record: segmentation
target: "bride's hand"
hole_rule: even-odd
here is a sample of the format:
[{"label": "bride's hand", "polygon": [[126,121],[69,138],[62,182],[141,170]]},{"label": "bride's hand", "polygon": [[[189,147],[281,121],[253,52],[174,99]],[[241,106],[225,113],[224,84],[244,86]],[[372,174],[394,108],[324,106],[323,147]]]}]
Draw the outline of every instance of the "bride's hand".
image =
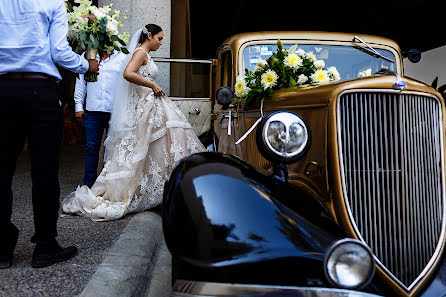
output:
[{"label": "bride's hand", "polygon": [[166,95],[165,94],[165,93],[161,87],[160,88],[157,84],[154,84],[153,88],[152,86],[152,89],[155,95],[156,96],[158,97]]}]

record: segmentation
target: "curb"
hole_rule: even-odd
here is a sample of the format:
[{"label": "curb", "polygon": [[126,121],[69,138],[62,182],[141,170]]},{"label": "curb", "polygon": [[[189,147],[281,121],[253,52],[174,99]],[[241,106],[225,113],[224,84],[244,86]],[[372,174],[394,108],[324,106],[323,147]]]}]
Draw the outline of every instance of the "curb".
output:
[{"label": "curb", "polygon": [[108,251],[103,261],[99,266],[89,282],[78,297],[135,297],[139,296],[144,297],[149,297],[154,296],[161,297],[170,295],[171,281],[170,272],[171,258],[164,241],[162,226],[162,220],[160,214],[153,211],[144,211],[134,215],[118,239]]}]

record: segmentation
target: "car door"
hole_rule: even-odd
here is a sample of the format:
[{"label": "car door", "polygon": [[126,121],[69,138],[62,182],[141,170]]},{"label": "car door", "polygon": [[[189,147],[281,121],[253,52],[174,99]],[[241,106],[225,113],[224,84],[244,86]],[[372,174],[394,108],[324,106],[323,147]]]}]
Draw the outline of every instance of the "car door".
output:
[{"label": "car door", "polygon": [[213,76],[215,60],[182,59],[153,57],[153,59],[159,68],[159,72],[157,82],[164,90],[169,98],[177,104],[188,120],[197,136],[202,136],[211,131],[212,93],[214,93]]}]

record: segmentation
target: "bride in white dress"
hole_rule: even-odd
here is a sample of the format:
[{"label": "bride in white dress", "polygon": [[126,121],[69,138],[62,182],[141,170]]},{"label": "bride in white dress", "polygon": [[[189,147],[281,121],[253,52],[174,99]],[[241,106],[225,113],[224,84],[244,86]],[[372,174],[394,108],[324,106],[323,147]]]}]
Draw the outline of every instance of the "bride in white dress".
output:
[{"label": "bride in white dress", "polygon": [[96,221],[102,221],[119,219],[128,213],[143,211],[161,204],[162,200],[164,182],[167,178],[174,164],[179,160],[187,155],[205,150],[186,118],[173,101],[166,97],[163,90],[154,81],[158,71],[157,67],[148,52],[157,50],[162,43],[163,32],[158,25],[149,24],[136,32],[131,41],[128,48],[134,55],[128,55],[130,60],[125,68],[123,75],[125,79],[121,79],[116,95],[107,138],[105,142],[105,162],[104,167],[91,189],[84,185],[66,197],[62,203],[63,213],[77,215],[85,215]]}]

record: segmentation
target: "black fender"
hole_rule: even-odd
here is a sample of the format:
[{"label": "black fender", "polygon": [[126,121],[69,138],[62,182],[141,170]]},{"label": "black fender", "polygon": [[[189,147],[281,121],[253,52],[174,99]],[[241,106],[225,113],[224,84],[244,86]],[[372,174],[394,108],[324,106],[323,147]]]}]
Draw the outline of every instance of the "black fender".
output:
[{"label": "black fender", "polygon": [[293,186],[272,176],[261,173],[247,163],[234,156],[212,152],[204,152],[189,156],[181,160],[174,168],[165,185],[163,207],[163,226],[166,244],[173,256],[200,267],[217,267],[283,259],[297,258],[309,260],[322,261],[326,250],[338,239],[346,237],[317,200],[305,189]]}]

